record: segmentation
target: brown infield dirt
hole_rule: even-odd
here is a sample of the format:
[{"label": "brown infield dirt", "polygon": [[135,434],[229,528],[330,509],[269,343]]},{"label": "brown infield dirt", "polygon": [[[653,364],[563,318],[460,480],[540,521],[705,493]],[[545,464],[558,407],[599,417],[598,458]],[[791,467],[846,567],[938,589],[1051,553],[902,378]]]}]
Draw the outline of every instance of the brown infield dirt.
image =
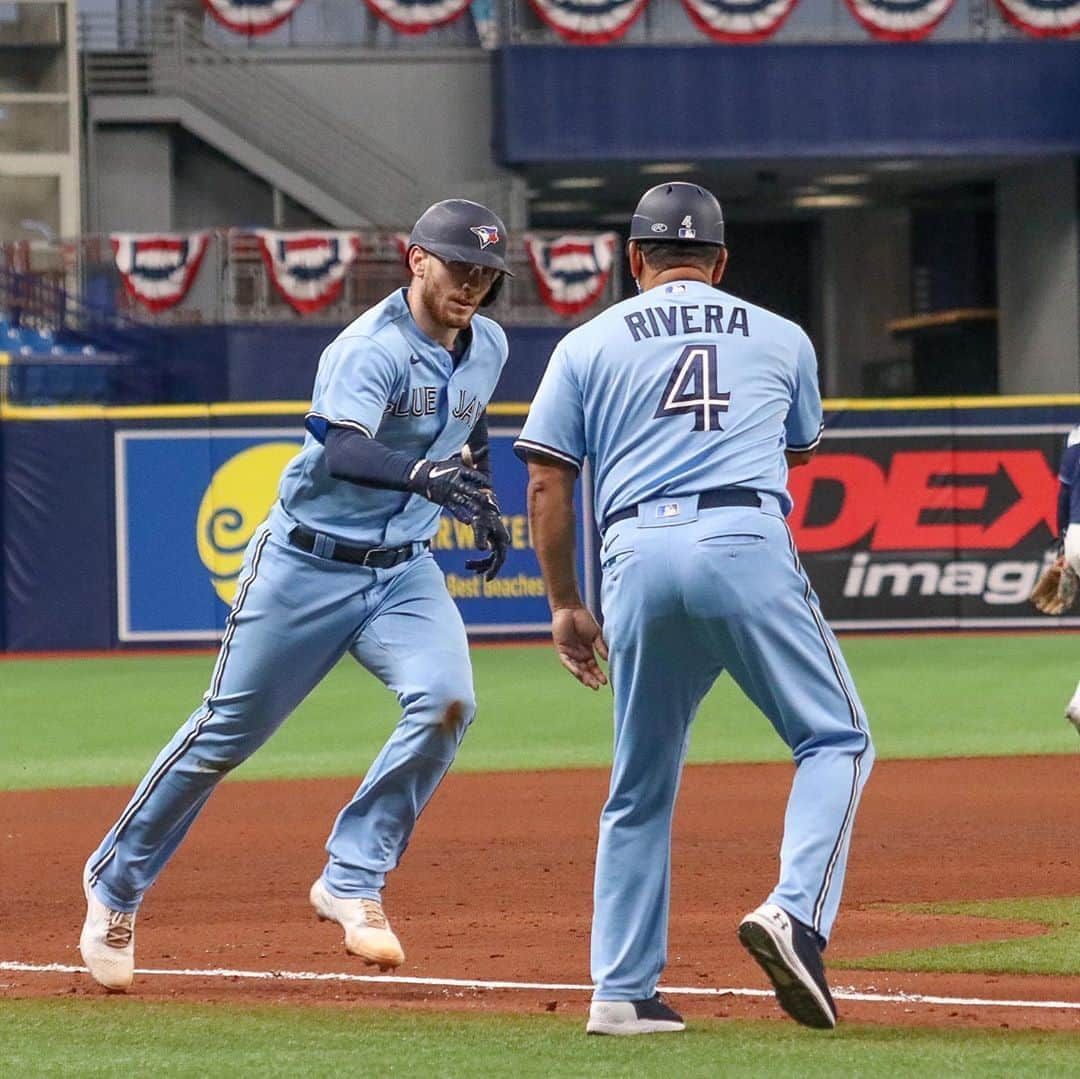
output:
[{"label": "brown infield dirt", "polygon": [[[399,975],[423,978],[586,984],[595,834],[608,776],[605,770],[450,775],[427,810],[400,868],[392,875],[383,900],[408,955]],[[1038,926],[972,918],[930,917],[897,911],[891,904],[1080,894],[1077,812],[1080,756],[879,762],[867,787],[856,828],[843,907],[826,959],[1038,934]],[[377,973],[344,953],[339,927],[316,921],[306,895],[323,862],[322,843],[338,810],[356,785],[348,780],[224,783],[143,905],[137,928],[137,967]],[[773,884],[790,766],[688,766],[676,816],[669,961],[662,981],[670,986],[767,988],[764,977],[735,939],[738,920],[763,900]],[[129,789],[109,788],[0,793],[0,961],[81,965],[76,943],[85,909],[80,880],[83,861],[126,802]],[[256,981],[232,977],[138,977],[128,996],[140,999],[356,1007],[414,1007],[586,1015],[588,993],[537,989],[505,991],[379,983]],[[1006,1000],[1080,1002],[1080,977],[875,972],[837,969],[829,976],[834,989]],[[842,1021],[1080,1031],[1079,1010],[840,1000]],[[0,972],[0,999],[35,997],[110,997],[84,973]],[[672,1001],[688,1017],[782,1017],[772,997],[679,996]]]}]

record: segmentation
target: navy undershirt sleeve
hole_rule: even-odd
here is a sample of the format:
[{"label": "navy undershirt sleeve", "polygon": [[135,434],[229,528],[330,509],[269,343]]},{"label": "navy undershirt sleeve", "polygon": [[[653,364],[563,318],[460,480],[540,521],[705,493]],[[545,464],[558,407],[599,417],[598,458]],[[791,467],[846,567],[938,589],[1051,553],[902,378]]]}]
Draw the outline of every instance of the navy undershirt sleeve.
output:
[{"label": "navy undershirt sleeve", "polygon": [[476,470],[485,475],[490,486],[492,478],[492,469],[490,459],[490,445],[486,411],[482,411],[467,441],[468,446],[472,454]]},{"label": "navy undershirt sleeve", "polygon": [[[354,429],[332,425],[327,430],[324,445],[327,469],[334,478],[378,489],[409,490],[408,479],[418,459],[406,453],[394,450]],[[489,441],[486,414],[482,412],[467,442],[477,463],[475,467],[490,480]]]},{"label": "navy undershirt sleeve", "polygon": [[353,429],[330,425],[324,443],[327,469],[334,478],[374,488],[405,491],[409,489],[407,480],[418,459],[408,454],[392,450],[379,441]]}]

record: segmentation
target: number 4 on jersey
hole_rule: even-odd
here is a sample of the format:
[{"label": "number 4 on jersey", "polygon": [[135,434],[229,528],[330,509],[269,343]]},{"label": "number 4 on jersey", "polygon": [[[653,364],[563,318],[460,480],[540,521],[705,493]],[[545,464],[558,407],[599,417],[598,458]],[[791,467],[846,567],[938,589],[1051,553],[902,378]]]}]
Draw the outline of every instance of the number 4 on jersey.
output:
[{"label": "number 4 on jersey", "polygon": [[689,413],[694,416],[694,431],[724,430],[720,424],[720,416],[729,410],[731,393],[718,391],[719,371],[716,345],[698,345],[685,347],[675,364],[653,418],[665,418]]}]

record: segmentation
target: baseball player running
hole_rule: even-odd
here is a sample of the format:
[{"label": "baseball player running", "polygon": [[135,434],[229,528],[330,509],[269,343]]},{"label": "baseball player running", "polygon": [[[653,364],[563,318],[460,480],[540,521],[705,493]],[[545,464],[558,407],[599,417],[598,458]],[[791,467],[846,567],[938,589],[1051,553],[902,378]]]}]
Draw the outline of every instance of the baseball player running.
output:
[{"label": "baseball player running", "polygon": [[[586,1030],[596,1034],[638,1034],[682,1031],[684,1023],[655,990],[666,961],[672,815],[692,721],[701,700],[724,669],[763,712],[792,751],[797,767],[786,814],[779,882],[765,903],[741,921],[739,939],[769,976],[781,1006],[802,1025],[831,1029],[837,1020],[821,957],[838,909],[855,810],[874,757],[866,719],[836,639],[825,622],[784,519],[792,504],[786,489],[787,465],[808,462],[820,438],[822,419],[814,349],[799,326],[718,289],[727,261],[721,207],[710,193],[691,183],[664,183],[643,194],[632,220],[627,256],[641,295],[617,304],[563,338],[551,358],[515,450],[529,462],[529,518],[553,613],[553,640],[561,662],[583,684],[595,690],[607,680],[597,660],[611,657],[615,734],[610,791],[600,819],[591,949],[594,994]],[[602,545],[604,631],[583,604],[575,577],[572,494],[577,472],[589,460]]]},{"label": "baseball player running", "polygon": [[486,471],[487,433],[484,412],[507,358],[506,336],[497,324],[475,312],[493,301],[508,270],[506,229],[496,214],[476,203],[452,198],[429,207],[413,227],[406,256],[411,281],[354,321],[326,348],[319,363],[304,445],[282,473],[278,501],[249,544],[210,685],[200,705],[161,753],[84,869],[87,912],[79,947],[92,977],[110,989],[123,990],[133,981],[135,917],[142,898],[164,867],[218,782],[264,743],[347,651],[396,694],[403,712],[399,722],[329,834],[327,864],[309,892],[315,914],[344,928],[346,951],[384,969],[399,967],[405,956],[379,901],[386,875],[399,863],[419,815],[446,773],[476,708],[465,629],[428,546],[443,508],[473,527],[477,546],[488,554],[466,565],[490,579],[501,569],[510,542]]}]

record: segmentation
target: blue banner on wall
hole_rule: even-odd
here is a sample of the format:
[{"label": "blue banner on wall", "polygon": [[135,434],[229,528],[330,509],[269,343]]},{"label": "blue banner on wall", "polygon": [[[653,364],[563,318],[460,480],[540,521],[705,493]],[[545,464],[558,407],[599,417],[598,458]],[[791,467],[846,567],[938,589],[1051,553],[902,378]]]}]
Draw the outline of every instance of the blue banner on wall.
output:
[{"label": "blue banner on wall", "polygon": [[[281,471],[303,441],[296,428],[235,427],[118,429],[115,433],[117,580],[117,637],[122,642],[213,641],[221,637],[246,545],[273,503]],[[527,529],[526,472],[511,450],[517,427],[491,429],[493,471],[512,545],[502,573],[489,583],[464,567],[467,559],[477,557],[471,528],[445,515],[431,545],[470,633],[503,635],[543,633],[550,627],[550,616],[543,583]],[[591,546],[579,538],[579,574],[586,589],[591,571]],[[583,531],[587,519],[578,493],[577,516]]]},{"label": "blue banner on wall", "polygon": [[302,441],[295,427],[276,429],[116,430],[117,635],[121,641],[213,640],[220,636],[233,595],[245,545],[272,505],[282,467],[297,451]]}]

